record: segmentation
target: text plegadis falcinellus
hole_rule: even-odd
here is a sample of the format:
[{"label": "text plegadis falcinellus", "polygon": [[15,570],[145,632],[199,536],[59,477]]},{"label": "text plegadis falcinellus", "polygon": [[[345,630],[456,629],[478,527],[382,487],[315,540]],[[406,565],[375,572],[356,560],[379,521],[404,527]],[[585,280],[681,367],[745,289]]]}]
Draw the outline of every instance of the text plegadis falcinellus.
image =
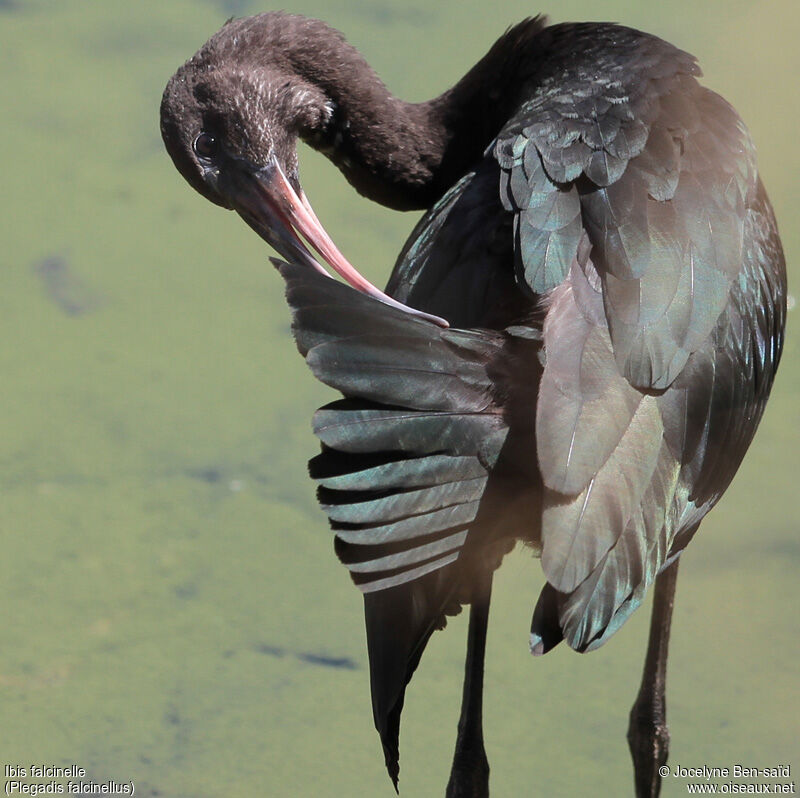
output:
[{"label": "text plegadis falcinellus", "polygon": [[[759,424],[780,357],[785,314],[785,267],[774,216],[757,171],[752,139],[731,105],[698,83],[696,59],[654,36],[608,23],[548,25],[539,17],[511,27],[459,83],[430,102],[408,104],[393,97],[355,49],[323,22],[271,12],[227,23],[168,83],[161,108],[162,138],[179,171],[203,196],[238,213],[289,262],[277,264],[287,282],[297,344],[315,375],[345,397],[317,411],[314,430],[324,445],[309,467],[336,535],[336,551],[364,595],[373,708],[390,776],[397,785],[399,722],[406,688],[432,632],[465,603],[471,604],[462,712],[447,796],[486,796],[489,769],[482,741],[481,702],[485,637],[493,571],[518,539],[538,552],[547,581],[532,615],[531,651],[542,655],[563,639],[578,652],[597,648],[620,627],[655,582],[655,603],[641,689],[631,712],[629,734],[638,796],[657,796],[668,744],[665,710],[667,644],[679,557],[705,516],[729,484]],[[299,184],[296,149],[298,138],[326,154],[360,193],[394,209],[427,209],[399,257],[385,295],[367,283],[340,254],[317,220]],[[301,238],[357,289],[329,279]]]}]

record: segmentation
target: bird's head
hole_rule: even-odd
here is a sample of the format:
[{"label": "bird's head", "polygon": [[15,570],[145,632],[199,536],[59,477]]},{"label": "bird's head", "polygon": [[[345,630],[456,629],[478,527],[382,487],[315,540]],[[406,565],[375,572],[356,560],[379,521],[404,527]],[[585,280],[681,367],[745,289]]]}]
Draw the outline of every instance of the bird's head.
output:
[{"label": "bird's head", "polygon": [[391,304],[398,305],[364,279],[342,255],[319,222],[299,183],[297,152],[298,138],[319,143],[327,134],[334,112],[334,104],[318,81],[299,72],[292,54],[303,47],[306,61],[315,41],[324,42],[341,36],[320,22],[278,12],[230,22],[209,40],[168,82],[161,102],[161,132],[167,150],[180,174],[205,198],[225,208],[235,210],[263,238],[286,259],[299,261],[324,272],[304,241],[353,286]]},{"label": "bird's head", "polygon": [[305,259],[307,253],[296,235],[313,235],[302,212],[307,204],[299,180],[296,149],[298,136],[312,136],[329,122],[333,110],[323,91],[293,71],[284,50],[275,43],[274,20],[279,34],[287,15],[267,15],[228,23],[197,52],[168,82],[161,103],[161,132],[167,150],[180,173],[205,198],[223,207],[235,210],[283,256]]}]

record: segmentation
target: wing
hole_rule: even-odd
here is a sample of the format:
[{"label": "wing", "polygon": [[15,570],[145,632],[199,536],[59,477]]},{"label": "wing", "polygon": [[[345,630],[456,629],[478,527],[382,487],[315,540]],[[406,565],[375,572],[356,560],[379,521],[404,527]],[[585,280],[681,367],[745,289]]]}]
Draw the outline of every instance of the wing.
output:
[{"label": "wing", "polygon": [[[629,29],[600,27],[578,57],[554,65],[539,80],[538,88],[498,138],[494,154],[502,169],[501,200],[514,219],[518,280],[536,294],[545,293],[563,282],[585,232],[592,246],[592,260],[601,281],[605,313],[619,370],[634,387],[664,389],[675,379],[691,353],[709,336],[727,301],[730,284],[741,268],[744,210],[753,201],[756,179],[753,145],[739,117],[725,101],[696,82],[697,68],[690,56],[659,40]],[[581,26],[567,27],[560,36],[577,36]],[[570,41],[558,41],[561,48],[570,48]],[[580,51],[580,37],[571,46]]]},{"label": "wing", "polygon": [[545,364],[537,405],[537,456],[546,491],[542,522],[542,563],[551,591],[544,593],[534,618],[532,643],[537,650],[554,622],[572,647],[582,650],[599,646],[635,608],[659,571],[686,542],[731,479],[754,432],[777,364],[782,328],[783,264],[772,215],[758,182],[753,147],[744,125],[728,103],[696,83],[694,59],[659,40],[620,27],[595,28],[591,42],[582,37],[581,26],[566,26],[552,33],[562,51],[572,52],[537,75],[537,89],[497,139],[493,154],[501,169],[500,196],[504,208],[513,217],[517,282],[545,303]]},{"label": "wing", "polygon": [[[584,277],[591,264],[573,267],[565,283],[557,289],[545,327],[545,343],[549,348],[539,401],[537,426],[541,459],[543,437],[573,448],[571,462],[559,472],[572,478],[586,466],[580,460],[588,450],[592,475],[576,496],[551,489],[545,496],[542,562],[549,581],[533,616],[532,645],[542,654],[563,637],[577,650],[590,650],[602,645],[640,604],[655,576],[685,548],[701,521],[730,483],[755,433],[767,401],[781,354],[786,307],[785,266],[774,217],[762,185],[758,185],[753,206],[744,213],[743,266],[730,291],[729,301],[708,339],[688,358],[687,364],[667,391],[652,394],[637,391],[610,367],[615,363],[607,327],[602,323],[600,291],[589,291]],[[603,424],[597,401],[611,412]],[[563,358],[562,344],[572,357]],[[608,453],[600,464],[598,452]]]},{"label": "wing", "polygon": [[501,170],[495,159],[488,157],[454,185],[419,221],[400,255],[386,289],[387,293],[412,306],[423,310],[433,307],[455,327],[482,327],[500,329],[520,319],[531,309],[531,298],[516,280],[513,266],[514,258],[511,215],[499,204],[497,191]]},{"label": "wing", "polygon": [[[541,499],[525,495],[538,488],[538,481],[508,462],[519,445],[515,438],[532,438],[532,418],[510,429],[514,405],[505,395],[505,376],[513,373],[537,374],[541,336],[527,328],[512,334],[442,328],[388,306],[299,264],[278,264],[286,285],[297,345],[315,376],[344,395],[315,414],[314,429],[324,448],[310,463],[311,476],[318,482],[318,497],[335,531],[335,550],[364,595],[374,719],[383,743],[387,767],[395,784],[398,776],[398,732],[405,690],[432,632],[470,596],[474,569],[496,568],[515,540],[498,536],[497,528],[521,502],[538,507]],[[519,399],[528,411],[535,398],[529,394]]]}]

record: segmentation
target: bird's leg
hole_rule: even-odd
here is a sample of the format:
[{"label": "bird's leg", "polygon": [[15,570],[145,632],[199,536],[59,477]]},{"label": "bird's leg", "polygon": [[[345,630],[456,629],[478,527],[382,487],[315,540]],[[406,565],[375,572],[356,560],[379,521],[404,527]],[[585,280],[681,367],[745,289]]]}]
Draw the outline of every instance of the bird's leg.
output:
[{"label": "bird's leg", "polygon": [[485,648],[493,573],[482,575],[482,581],[476,588],[470,610],[469,627],[461,712],[458,727],[458,733],[451,773],[446,792],[446,798],[489,798],[489,765],[484,748],[482,725],[482,703]]},{"label": "bird's leg", "polygon": [[666,721],[666,670],[671,621],[677,577],[679,560],[677,559],[657,577],[655,588],[648,647],[640,689],[630,713],[627,737],[634,765],[635,793],[638,798],[657,798],[660,792],[662,778],[659,771],[667,762],[669,745],[669,732]]}]

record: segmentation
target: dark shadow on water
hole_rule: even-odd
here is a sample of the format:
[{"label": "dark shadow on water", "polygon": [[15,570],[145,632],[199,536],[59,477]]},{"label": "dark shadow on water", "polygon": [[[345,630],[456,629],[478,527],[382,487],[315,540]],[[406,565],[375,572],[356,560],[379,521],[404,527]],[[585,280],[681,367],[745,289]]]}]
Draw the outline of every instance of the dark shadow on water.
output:
[{"label": "dark shadow on water", "polygon": [[65,314],[71,316],[78,316],[85,315],[97,309],[102,303],[99,297],[86,283],[80,276],[75,273],[64,255],[56,254],[46,256],[32,265],[33,272],[40,280],[46,297],[58,307]]},{"label": "dark shadow on water", "polygon": [[295,654],[301,660],[310,664],[340,669],[355,670],[358,666],[348,657],[339,658],[303,652]]},{"label": "dark shadow on water", "polygon": [[349,670],[355,670],[359,667],[357,663],[348,657],[336,657],[309,652],[292,652],[282,647],[264,643],[258,643],[253,646],[253,650],[258,653],[273,657],[280,658],[290,655],[308,664],[318,666]]},{"label": "dark shadow on water", "polygon": [[199,592],[197,587],[198,586],[192,583],[185,583],[174,587],[173,591],[176,597],[184,600],[188,600],[196,598]]},{"label": "dark shadow on water", "polygon": [[287,653],[285,649],[281,647],[262,643],[261,644],[257,644],[252,648],[258,653],[275,657],[283,657]]},{"label": "dark shadow on water", "polygon": [[222,478],[222,474],[219,469],[212,467],[197,469],[190,469],[186,472],[189,477],[200,480],[209,484],[216,484],[220,482]]}]

